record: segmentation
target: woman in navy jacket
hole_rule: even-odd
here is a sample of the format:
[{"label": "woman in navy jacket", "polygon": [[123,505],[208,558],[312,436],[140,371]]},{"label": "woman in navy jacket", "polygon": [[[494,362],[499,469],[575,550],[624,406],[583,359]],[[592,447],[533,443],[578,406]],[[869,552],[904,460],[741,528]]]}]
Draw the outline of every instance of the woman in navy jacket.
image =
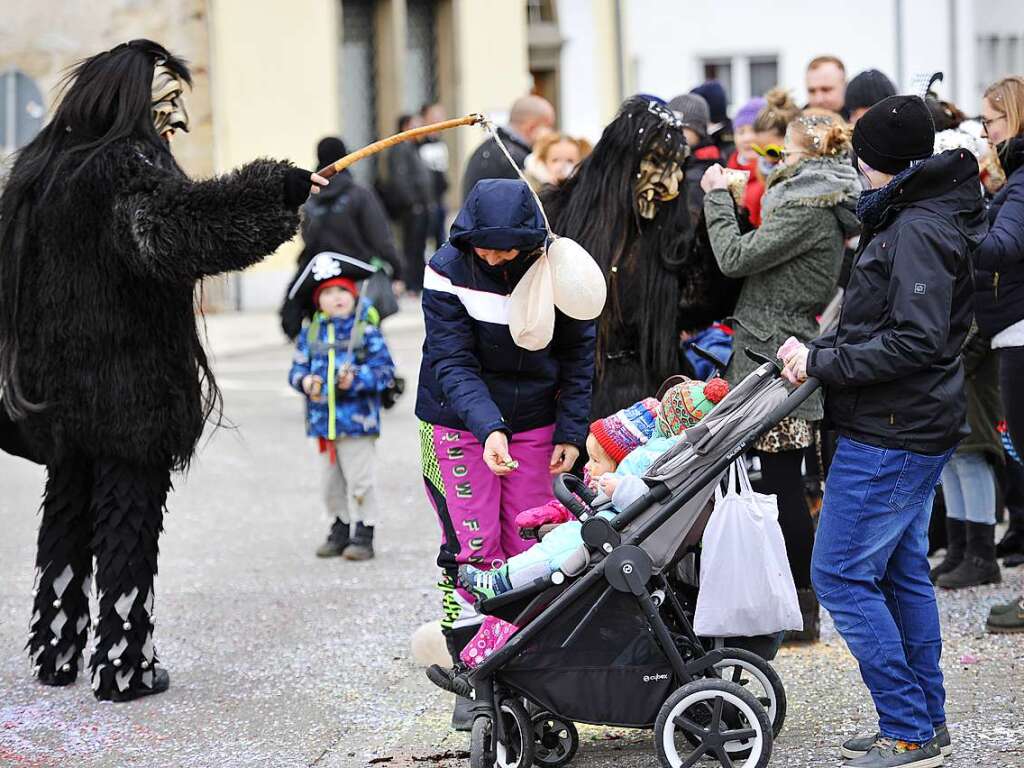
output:
[{"label": "woman in navy jacket", "polygon": [[477,182],[451,228],[450,239],[431,259],[426,270],[422,303],[426,328],[416,406],[421,425],[424,479],[427,493],[438,514],[443,536],[438,563],[446,572],[442,581],[444,616],[442,624],[454,653],[461,649],[462,627],[473,631],[480,620],[468,596],[454,588],[458,565],[500,562],[527,548],[514,525],[515,514],[551,499],[551,475],[571,469],[587,436],[594,365],[595,325],[557,313],[552,343],[539,352],[516,347],[508,327],[509,299],[514,288],[540,253],[546,234],[542,216],[526,183],[517,180],[489,179]]},{"label": "woman in navy jacket", "polygon": [[[998,350],[1000,362],[1000,383],[1004,412],[1010,436],[1019,454],[1024,450],[1024,368],[1024,77],[1007,77],[991,85],[983,95],[982,122],[989,140],[996,148],[1007,179],[1005,186],[995,195],[989,207],[989,233],[974,254],[976,320],[982,333],[992,338],[992,347]],[[1024,597],[1007,605],[995,607],[987,622],[988,630],[995,632],[1024,631]]]}]

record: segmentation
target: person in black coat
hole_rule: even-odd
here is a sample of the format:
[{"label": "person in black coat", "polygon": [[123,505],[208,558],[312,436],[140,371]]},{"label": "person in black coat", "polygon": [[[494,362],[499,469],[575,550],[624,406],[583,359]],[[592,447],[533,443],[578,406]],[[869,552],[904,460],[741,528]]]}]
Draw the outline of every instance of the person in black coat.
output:
[{"label": "person in black coat", "polygon": [[[988,212],[991,229],[974,256],[976,293],[974,297],[978,324],[982,332],[992,338],[992,346],[999,354],[1001,395],[1010,438],[1018,454],[1024,454],[1024,346],[1024,77],[1007,77],[991,85],[983,95],[982,122],[989,140],[995,147],[1007,181],[991,202]],[[1009,606],[997,607],[989,617],[987,627],[992,632],[1024,631],[1024,598]]]},{"label": "person in black coat", "polygon": [[[399,144],[388,151],[387,160],[389,187],[394,197],[394,204],[401,229],[404,264],[403,273],[406,287],[417,295],[422,290],[426,245],[434,196],[432,179],[429,170],[420,155],[417,143],[412,141]],[[402,115],[398,121],[398,133],[418,127],[421,123],[418,115]]]},{"label": "person in black coat", "polygon": [[[295,276],[289,283],[290,287],[317,254],[325,251],[343,254],[376,265],[383,265],[392,280],[401,288],[402,265],[384,206],[374,190],[357,182],[347,168],[334,176],[330,185],[303,206],[301,232],[305,246],[299,256]],[[308,303],[298,297],[290,299],[286,297],[280,311],[282,330],[293,342],[311,313]],[[343,141],[336,137],[325,137],[317,145],[317,168],[323,168],[348,153]]]},{"label": "person in black coat", "polygon": [[[424,138],[419,146],[419,153],[430,173],[434,196],[430,212],[430,222],[428,228],[428,239],[433,239],[435,250],[440,248],[447,238],[445,197],[449,188],[449,175],[450,165],[448,145],[440,136],[432,135]],[[443,107],[440,103],[424,104],[420,111],[420,117],[424,124],[432,124],[444,121],[447,117]]]},{"label": "person in black coat", "polygon": [[92,689],[98,699],[124,701],[167,690],[169,675],[157,665],[151,620],[160,531],[172,473],[188,468],[206,422],[219,419],[220,396],[197,330],[194,293],[201,278],[252,265],[294,236],[311,181],[326,185],[326,180],[285,163],[261,158],[226,175],[199,182],[191,181],[176,164],[168,143],[174,134],[189,127],[181,95],[190,73],[182,62],[157,43],[137,39],[86,59],[76,67],[51,122],[19,153],[0,202],[0,380],[7,417],[16,422],[31,454],[45,462],[47,473],[36,557],[37,578],[28,648],[36,678],[44,684],[62,686],[76,680],[90,622],[89,587],[94,562],[99,607],[90,662]]},{"label": "person in black coat", "polygon": [[[547,100],[537,95],[528,95],[517,100],[510,110],[508,127],[498,127],[498,133],[517,167],[522,169],[535,141],[545,133],[555,129],[555,110]],[[477,147],[467,162],[462,182],[462,192],[464,199],[468,199],[470,192],[481,179],[495,178],[518,179],[518,175],[493,138],[489,138]]]},{"label": "person in black coat", "polygon": [[836,331],[805,346],[791,339],[779,350],[791,381],[815,376],[826,388],[826,414],[841,436],[829,471],[812,560],[812,580],[818,596],[856,659],[879,716],[878,734],[848,740],[842,748],[851,768],[938,764],[950,738],[945,723],[943,676],[939,664],[942,644],[937,607],[927,557],[929,520],[938,477],[958,443],[968,434],[964,369],[961,354],[972,321],[970,256],[987,231],[976,159],[961,148],[933,156],[934,126],[928,106],[917,96],[892,96],[882,100],[857,121],[852,142],[859,168],[871,185],[857,207],[863,230]]}]

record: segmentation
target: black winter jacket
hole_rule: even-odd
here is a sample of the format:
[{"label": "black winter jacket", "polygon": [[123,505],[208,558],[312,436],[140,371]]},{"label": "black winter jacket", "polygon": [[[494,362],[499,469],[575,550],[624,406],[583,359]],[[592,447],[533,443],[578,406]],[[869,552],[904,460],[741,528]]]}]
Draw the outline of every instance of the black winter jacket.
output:
[{"label": "black winter jacket", "polygon": [[284,203],[284,178],[290,164],[265,159],[254,161],[228,174],[196,182],[125,140],[104,149],[81,173],[57,183],[46,205],[37,206],[30,226],[31,252],[25,260],[20,289],[26,311],[19,314],[19,378],[29,400],[47,404],[44,412],[26,417],[23,432],[31,437],[31,452],[53,463],[70,454],[118,460],[140,466],[179,469],[187,465],[203,429],[202,361],[206,360],[196,325],[195,287],[200,278],[253,265],[296,234],[299,213]]},{"label": "black winter jacket", "polygon": [[961,351],[972,321],[972,284],[969,254],[987,231],[976,160],[967,151],[952,150],[925,161],[893,189],[888,204],[874,225],[865,222],[836,332],[812,341],[806,372],[826,385],[826,416],[841,434],[873,445],[935,455],[954,447],[968,432]]},{"label": "black winter jacket", "polygon": [[[494,139],[490,138],[477,147],[467,162],[463,178],[462,187],[463,200],[468,199],[470,193],[478,180],[491,178],[518,179],[516,171],[511,166]],[[532,149],[519,137],[505,128],[499,126],[498,133],[517,166],[522,169]]]},{"label": "black winter jacket", "polygon": [[347,170],[332,178],[330,185],[308,200],[302,209],[303,218],[301,229],[307,260],[321,251],[332,251],[348,255],[369,263],[374,259],[381,259],[390,266],[394,280],[401,278],[401,264],[385,209],[375,191],[356,182]]},{"label": "black winter jacket", "polygon": [[991,201],[988,212],[990,231],[973,254],[975,269],[975,308],[978,324],[983,334],[991,337],[1015,323],[1024,319],[1024,137],[1015,137],[999,146],[1000,159],[1007,177],[1007,182]]},{"label": "black winter jacket", "polygon": [[433,183],[430,172],[419,153],[418,145],[414,142],[405,142],[394,147],[387,153],[388,173],[388,182],[394,198],[393,203],[399,218],[409,215],[421,215],[434,200]]},{"label": "black winter jacket", "polygon": [[[331,179],[331,184],[315,196],[311,196],[302,209],[303,218],[301,228],[304,247],[298,258],[296,273],[289,283],[289,288],[305,269],[312,258],[322,251],[329,251],[346,254],[370,264],[376,257],[389,265],[392,279],[401,279],[401,264],[386,211],[376,192],[357,183],[346,169]],[[288,298],[287,288],[280,312],[282,331],[293,340],[301,330],[303,322],[311,316],[313,308],[306,306],[304,297]]]}]

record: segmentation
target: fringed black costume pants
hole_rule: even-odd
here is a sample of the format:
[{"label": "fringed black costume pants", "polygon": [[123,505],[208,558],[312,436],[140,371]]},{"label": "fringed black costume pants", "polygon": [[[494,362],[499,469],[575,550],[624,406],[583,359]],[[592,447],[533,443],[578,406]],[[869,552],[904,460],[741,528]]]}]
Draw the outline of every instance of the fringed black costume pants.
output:
[{"label": "fringed black costume pants", "polygon": [[43,683],[62,686],[75,680],[81,664],[90,620],[89,595],[94,560],[99,608],[94,627],[95,639],[90,660],[92,687],[98,699],[133,699],[133,692],[152,686],[155,657],[152,633],[153,582],[157,571],[158,542],[170,479],[169,470],[131,466],[115,460],[89,460],[78,456],[49,466],[37,547],[37,586],[28,647],[36,674]]}]

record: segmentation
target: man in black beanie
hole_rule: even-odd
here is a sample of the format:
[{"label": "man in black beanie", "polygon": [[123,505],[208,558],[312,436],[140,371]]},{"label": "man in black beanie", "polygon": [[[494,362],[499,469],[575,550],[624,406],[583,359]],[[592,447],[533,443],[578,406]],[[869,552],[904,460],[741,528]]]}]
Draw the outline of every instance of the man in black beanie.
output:
[{"label": "man in black beanie", "polygon": [[941,765],[951,749],[945,714],[945,692],[939,663],[942,645],[937,607],[927,559],[929,522],[936,483],[955,446],[968,433],[961,349],[972,321],[969,255],[987,230],[976,162],[972,154],[957,148],[932,157],[934,128],[930,112],[920,97],[891,96],[868,110],[855,126],[853,144],[859,169],[870,185],[857,206],[863,229],[837,330],[805,345],[792,338],[779,351],[790,381],[816,377],[826,388],[826,414],[841,437],[829,472],[812,559],[812,583],[856,660],[879,715],[878,732],[848,740],[841,749],[849,768],[929,767]]},{"label": "man in black beanie", "polygon": [[[401,289],[402,265],[383,203],[372,188],[359,184],[347,168],[333,178],[330,186],[323,190],[323,197],[317,196],[317,205],[303,205],[301,230],[304,247],[298,258],[297,269],[290,286],[317,254],[326,251],[341,253],[383,268]],[[306,303],[296,298],[288,299],[287,292],[280,313],[282,330],[292,341],[298,335],[309,312]],[[317,144],[317,167],[322,168],[346,155],[348,150],[340,138],[328,135]]]},{"label": "man in black beanie", "polygon": [[845,109],[848,114],[851,125],[856,125],[857,121],[873,106],[881,100],[896,94],[896,88],[890,79],[883,73],[875,69],[869,69],[858,74],[848,83],[845,94]]}]

